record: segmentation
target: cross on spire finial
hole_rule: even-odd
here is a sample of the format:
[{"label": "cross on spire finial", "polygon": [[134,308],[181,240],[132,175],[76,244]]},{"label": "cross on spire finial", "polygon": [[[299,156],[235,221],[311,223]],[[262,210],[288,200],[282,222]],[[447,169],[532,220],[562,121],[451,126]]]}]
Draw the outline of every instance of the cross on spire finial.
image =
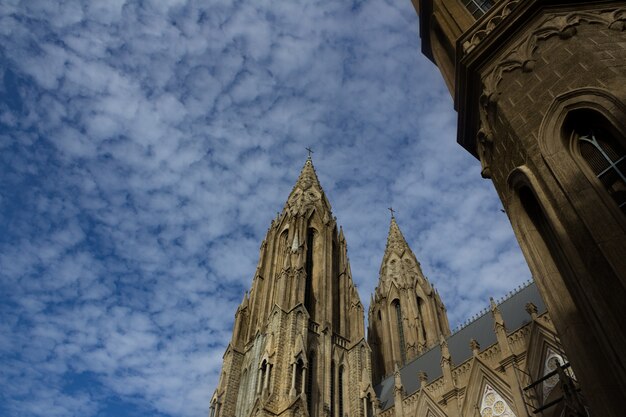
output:
[{"label": "cross on spire finial", "polygon": [[306,147],[304,148],[308,151],[308,155],[307,159],[310,160],[311,160],[311,154],[314,153],[313,151],[310,147]]},{"label": "cross on spire finial", "polygon": [[391,217],[394,218],[394,216],[395,210],[391,207],[388,208],[388,209],[391,213]]}]

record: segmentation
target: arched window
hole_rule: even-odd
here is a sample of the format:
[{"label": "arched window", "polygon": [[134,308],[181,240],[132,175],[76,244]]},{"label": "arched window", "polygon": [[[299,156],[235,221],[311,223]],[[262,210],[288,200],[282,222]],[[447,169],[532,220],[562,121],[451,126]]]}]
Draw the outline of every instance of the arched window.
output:
[{"label": "arched window", "polygon": [[286,253],[289,247],[288,242],[288,229],[280,233],[278,249],[277,253],[276,272],[278,274],[281,272],[284,266],[285,262]]},{"label": "arched window", "polygon": [[373,404],[371,396],[372,395],[368,393],[366,399],[366,417],[373,417],[374,413],[373,412]]},{"label": "arched window", "polygon": [[310,228],[307,231],[307,244],[306,267],[305,297],[305,307],[309,313],[310,317],[314,319],[313,293],[312,295],[313,267],[313,263],[314,229]]},{"label": "arched window", "polygon": [[330,382],[330,415],[331,417],[335,417],[335,364],[334,359],[332,362],[331,360]]},{"label": "arched window", "polygon": [[248,373],[247,369],[244,369],[241,377],[238,396],[237,398],[236,415],[243,415],[245,414],[243,410],[246,404],[248,388]]},{"label": "arched window", "polygon": [[311,351],[309,355],[309,368],[307,386],[307,403],[309,411],[309,415],[313,416],[313,403],[314,405],[313,396],[313,391],[315,367],[315,352]]},{"label": "arched window", "polygon": [[333,238],[332,245],[332,308],[333,330],[337,333],[341,333],[340,324],[341,322],[340,317],[341,313],[340,286],[339,259],[339,252],[337,243]]},{"label": "arched window", "polygon": [[263,392],[267,386],[268,382],[267,380],[268,378],[268,364],[266,360],[265,359],[262,363],[260,371],[260,378],[258,390],[259,392]]},{"label": "arched window", "polygon": [[297,360],[295,370],[295,385],[296,393],[299,394],[302,392],[302,388],[303,378],[302,378],[304,370],[304,364],[301,358]]},{"label": "arched window", "polygon": [[618,140],[614,132],[604,127],[608,124],[593,112],[577,111],[569,117],[572,125],[572,134],[575,142],[574,147],[610,196],[625,215],[626,213],[626,152],[623,145]]},{"label": "arched window", "polygon": [[406,364],[406,346],[404,334],[402,312],[399,300],[395,299],[397,300],[392,301],[395,308],[398,334],[402,364]]},{"label": "arched window", "polygon": [[422,325],[418,327],[419,336],[424,343],[426,343],[425,326],[424,302],[420,297],[416,295],[417,310],[419,315],[419,320],[421,321]]},{"label": "arched window", "polygon": [[338,379],[338,407],[339,417],[343,417],[344,413],[344,404],[343,391],[344,367],[342,364],[339,368]]}]

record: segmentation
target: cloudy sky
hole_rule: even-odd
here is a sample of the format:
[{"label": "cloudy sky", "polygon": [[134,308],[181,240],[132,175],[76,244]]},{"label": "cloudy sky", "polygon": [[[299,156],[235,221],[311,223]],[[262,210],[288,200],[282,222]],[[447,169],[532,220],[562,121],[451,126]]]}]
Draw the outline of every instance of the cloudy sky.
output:
[{"label": "cloudy sky", "polygon": [[480,178],[479,163],[455,143],[455,115],[449,95],[436,68],[420,54],[417,19],[409,0],[316,1],[214,0],[108,0],[97,1],[3,0],[0,4],[0,342],[0,416],[206,416],[237,305],[251,283],[260,244],[273,217],[282,207],[306,158],[305,146],[313,147],[316,170],[348,242],[353,275],[365,304],[376,283],[389,223],[389,205],[397,209],[397,220],[427,275],[440,291],[454,326],[487,305],[489,295],[500,297],[530,277],[491,183]]}]

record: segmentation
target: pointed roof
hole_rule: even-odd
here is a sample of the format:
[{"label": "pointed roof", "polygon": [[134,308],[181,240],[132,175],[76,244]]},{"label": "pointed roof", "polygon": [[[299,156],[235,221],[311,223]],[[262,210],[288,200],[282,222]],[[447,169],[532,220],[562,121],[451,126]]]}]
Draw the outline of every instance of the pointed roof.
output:
[{"label": "pointed roof", "polygon": [[284,207],[283,212],[288,210],[291,214],[302,213],[312,205],[316,203],[320,200],[330,214],[331,209],[330,205],[321,186],[314,167],[310,155],[306,161]]},{"label": "pointed roof", "polygon": [[311,158],[309,155],[301,171],[298,179],[295,185],[294,184],[294,189],[299,187],[304,190],[314,186],[320,190],[322,190]]},{"label": "pointed roof", "polygon": [[395,252],[399,256],[403,254],[406,250],[411,251],[395,219],[395,216],[392,215],[389,230],[385,252],[383,259],[386,259],[391,252]]}]

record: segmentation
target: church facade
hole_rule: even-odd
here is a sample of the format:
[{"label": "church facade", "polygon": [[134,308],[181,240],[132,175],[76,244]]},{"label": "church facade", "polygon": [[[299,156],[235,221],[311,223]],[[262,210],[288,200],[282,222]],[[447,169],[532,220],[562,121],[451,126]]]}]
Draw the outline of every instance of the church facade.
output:
[{"label": "church facade", "polygon": [[617,417],[624,415],[623,406],[626,400],[626,329],[623,304],[626,299],[626,2],[599,0],[411,0],[419,16],[422,51],[439,69],[453,97],[458,116],[457,142],[480,161],[483,177],[492,181],[505,210],[568,356],[591,406],[597,415]]},{"label": "church facade", "polygon": [[[309,157],[282,211],[272,222],[260,249],[259,260],[250,291],[246,293],[236,312],[232,338],[225,352],[222,372],[211,402],[211,417],[285,416],[356,417],[390,416],[458,417],[477,416],[527,417],[547,403],[554,402],[541,416],[584,416],[587,410],[553,324],[535,285],[528,283],[501,303],[491,302],[491,306],[456,332],[451,334],[444,303],[423,272],[392,214],[387,242],[379,274],[379,282],[371,299],[368,315],[369,329],[366,337],[363,306],[351,276],[345,237],[335,218]],[[571,398],[563,399],[570,388]]]}]

